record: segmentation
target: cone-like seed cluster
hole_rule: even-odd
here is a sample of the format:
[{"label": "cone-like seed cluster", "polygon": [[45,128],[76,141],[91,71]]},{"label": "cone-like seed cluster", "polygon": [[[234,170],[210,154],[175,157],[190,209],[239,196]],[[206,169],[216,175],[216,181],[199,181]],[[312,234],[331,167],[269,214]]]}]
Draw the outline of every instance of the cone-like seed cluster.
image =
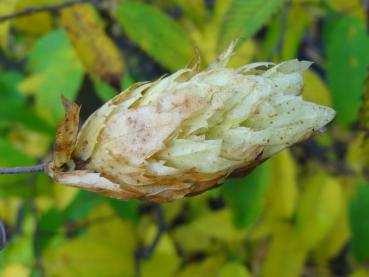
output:
[{"label": "cone-like seed cluster", "polygon": [[221,183],[227,176],[236,171],[245,174],[257,165],[277,152],[309,137],[332,120],[335,114],[334,110],[305,101],[300,97],[303,87],[302,73],[310,66],[310,62],[293,60],[276,65],[268,63],[256,63],[233,69],[225,66],[233,50],[233,45],[204,71],[199,72],[194,68],[186,68],[154,82],[135,84],[105,104],[88,119],[77,136],[79,107],[65,100],[66,117],[58,130],[54,162],[49,163],[49,175],[57,181],[64,184],[79,187],[121,199],[136,198],[164,202],[203,192]]}]

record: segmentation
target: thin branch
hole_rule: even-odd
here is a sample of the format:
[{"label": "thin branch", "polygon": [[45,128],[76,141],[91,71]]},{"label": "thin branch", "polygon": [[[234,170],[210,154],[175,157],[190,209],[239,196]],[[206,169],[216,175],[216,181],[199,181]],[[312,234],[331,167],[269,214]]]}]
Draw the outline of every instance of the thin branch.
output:
[{"label": "thin branch", "polygon": [[157,231],[156,235],[151,243],[147,248],[143,246],[138,249],[135,254],[135,259],[136,263],[135,265],[136,277],[142,276],[141,275],[141,260],[150,258],[157,246],[163,233],[164,233],[165,229],[164,215],[161,207],[160,204],[154,204],[154,207],[157,219]]},{"label": "thin branch", "polygon": [[29,173],[40,172],[44,172],[44,169],[47,164],[48,163],[42,163],[44,164],[40,164],[33,166],[18,167],[8,168],[0,168],[0,175],[5,174],[16,174]]},{"label": "thin branch", "polygon": [[33,244],[35,259],[35,265],[38,275],[42,277],[45,276],[44,271],[43,263],[42,260],[42,256],[40,240],[41,240],[40,228],[38,220],[38,209],[35,203],[36,195],[37,197],[37,192],[35,180],[36,176],[37,175],[33,174],[30,179],[29,181],[31,185],[32,193],[31,197],[29,201],[29,205],[31,210],[32,215],[35,225],[35,229],[33,235]]},{"label": "thin branch", "polygon": [[6,232],[5,227],[1,220],[0,221],[0,251],[5,247],[7,240]]},{"label": "thin branch", "polygon": [[78,4],[89,3],[94,2],[94,0],[77,0],[73,1],[68,1],[63,3],[52,5],[46,5],[34,7],[30,7],[18,12],[1,16],[0,17],[0,23],[9,20],[16,18],[22,17],[41,12],[55,12],[65,8],[73,6]]}]

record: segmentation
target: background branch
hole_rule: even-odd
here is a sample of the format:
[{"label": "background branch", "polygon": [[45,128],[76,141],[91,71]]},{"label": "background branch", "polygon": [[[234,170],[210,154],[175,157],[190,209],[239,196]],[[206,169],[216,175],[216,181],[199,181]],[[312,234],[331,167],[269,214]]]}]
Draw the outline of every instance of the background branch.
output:
[{"label": "background branch", "polygon": [[5,247],[7,239],[6,238],[6,232],[5,227],[1,220],[0,221],[0,250],[1,250]]},{"label": "background branch", "polygon": [[46,5],[34,7],[30,7],[18,12],[1,16],[0,17],[0,23],[9,20],[16,18],[27,16],[36,13],[48,11],[46,12],[55,12],[65,8],[73,6],[79,4],[88,3],[92,3],[96,1],[92,0],[76,0],[74,1],[68,1],[63,3],[52,5]]}]

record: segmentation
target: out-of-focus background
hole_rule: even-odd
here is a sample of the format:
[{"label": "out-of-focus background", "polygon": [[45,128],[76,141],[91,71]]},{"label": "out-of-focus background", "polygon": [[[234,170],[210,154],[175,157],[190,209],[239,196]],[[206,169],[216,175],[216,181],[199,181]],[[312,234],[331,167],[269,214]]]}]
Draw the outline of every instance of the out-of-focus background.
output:
[{"label": "out-of-focus background", "polygon": [[194,197],[163,205],[134,201],[123,202],[54,183],[44,174],[0,176],[0,234],[6,233],[6,242],[0,240],[4,248],[0,251],[0,275],[5,277],[40,276],[235,276],[239,277],[254,276],[369,276],[369,150],[369,87],[367,82],[369,61],[368,15],[369,0],[173,0],[130,1],[120,0],[82,1],[52,0],[0,0],[0,167],[32,165],[50,159],[56,127],[64,115],[60,99],[61,94],[82,105],[82,121],[103,103],[134,82],[155,79],[186,66],[194,57],[194,48],[198,48],[205,68],[235,37],[240,39],[239,47],[231,62],[231,66],[238,66],[255,61],[279,61],[296,58],[313,61],[314,65],[305,75],[304,98],[336,109],[337,117],[324,133],[278,154],[245,178],[227,180],[223,186]]}]

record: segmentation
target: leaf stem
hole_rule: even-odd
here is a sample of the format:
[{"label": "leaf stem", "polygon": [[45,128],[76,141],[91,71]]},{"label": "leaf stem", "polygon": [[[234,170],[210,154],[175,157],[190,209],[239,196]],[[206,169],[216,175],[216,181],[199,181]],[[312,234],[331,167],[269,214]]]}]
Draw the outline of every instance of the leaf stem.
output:
[{"label": "leaf stem", "polygon": [[44,169],[47,164],[48,163],[42,163],[44,164],[40,164],[32,166],[17,167],[9,168],[0,168],[0,175],[5,174],[18,174],[29,173],[40,172],[44,172]]}]

